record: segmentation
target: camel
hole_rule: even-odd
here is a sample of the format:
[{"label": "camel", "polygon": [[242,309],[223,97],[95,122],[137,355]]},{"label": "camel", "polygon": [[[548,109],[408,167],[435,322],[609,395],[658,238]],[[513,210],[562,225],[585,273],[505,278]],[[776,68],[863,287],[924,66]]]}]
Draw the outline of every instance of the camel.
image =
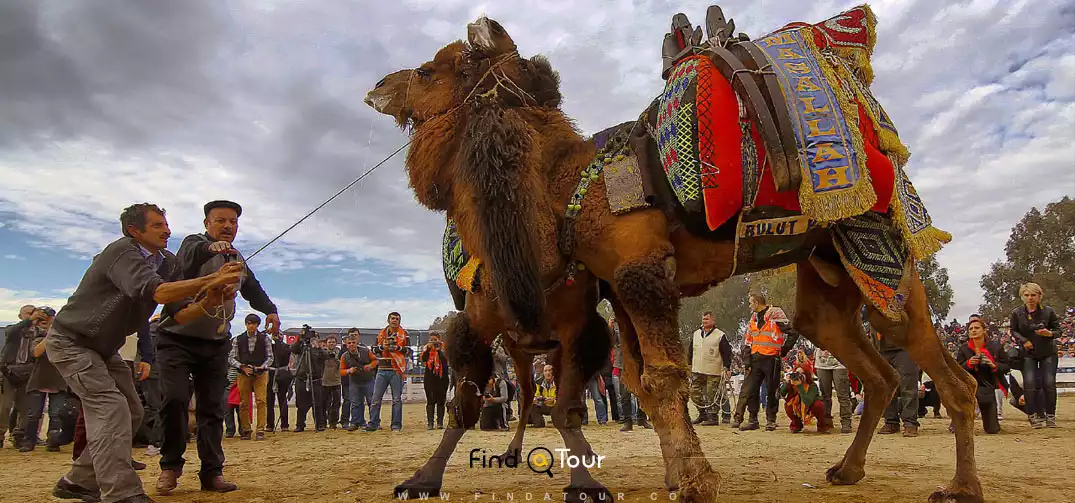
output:
[{"label": "camel", "polygon": [[[624,381],[652,418],[666,464],[665,482],[684,502],[716,502],[719,477],[707,461],[686,412],[688,371],[677,331],[677,312],[681,295],[697,295],[735,274],[735,239],[694,233],[675,208],[654,206],[614,215],[606,203],[606,180],[587,171],[599,151],[560,109],[559,78],[545,57],[521,58],[511,37],[499,23],[483,16],[468,26],[467,42],[457,40],[440,49],[431,61],[387,75],[366,95],[366,103],[411,133],[412,141],[405,165],[418,202],[455,220],[464,246],[482,261],[481,289],[466,294],[465,311],[448,331],[461,341],[474,341],[470,349],[460,343],[455,352],[481,347],[489,325],[518,334],[509,347],[523,377],[530,366],[515,353],[543,351],[558,345],[559,359],[585,360],[575,353],[588,344],[594,293],[611,300],[624,344]],[[931,501],[983,502],[974,456],[973,429],[975,383],[942,347],[932,325],[924,287],[912,269],[902,314],[895,322],[867,300],[839,259],[826,229],[812,228],[802,246],[813,251],[768,263],[767,268],[797,265],[797,289],[793,326],[815,345],[829,350],[863,381],[867,399],[859,430],[842,458],[825,472],[832,484],[855,484],[865,476],[865,455],[884,410],[897,387],[897,375],[865,337],[859,312],[865,303],[868,320],[881,333],[909,351],[916,363],[934,379],[955,428],[956,471],[948,486],[928,496]],[[484,352],[477,351],[463,362],[466,379],[459,385],[450,428],[428,463],[396,490],[439,489],[444,466],[465,428],[478,420],[464,388],[487,374]],[[556,422],[568,447],[576,454],[591,452],[577,427],[578,408],[572,403]],[[572,472],[572,488],[589,493],[605,490],[585,474]],[[564,386],[579,386],[584,373],[577,367],[572,375],[559,377]],[[593,180],[578,198],[580,174]],[[521,446],[521,424],[511,448]],[[560,284],[574,273],[574,286]]]}]

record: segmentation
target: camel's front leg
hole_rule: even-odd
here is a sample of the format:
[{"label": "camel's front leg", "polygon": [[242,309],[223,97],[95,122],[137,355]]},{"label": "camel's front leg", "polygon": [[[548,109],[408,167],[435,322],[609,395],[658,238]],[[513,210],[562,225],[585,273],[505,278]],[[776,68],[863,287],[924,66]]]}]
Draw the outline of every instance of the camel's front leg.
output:
[{"label": "camel's front leg", "polygon": [[507,460],[506,456],[513,455],[520,460],[524,436],[529,416],[535,397],[535,383],[533,377],[533,357],[514,348],[509,348],[509,352],[512,358],[519,386],[516,392],[520,398],[520,408],[518,418],[518,423],[515,434],[502,458]]},{"label": "camel's front leg", "polygon": [[[607,323],[595,312],[590,313],[584,329],[561,340],[562,349],[557,367],[557,390],[558,400],[552,412],[552,419],[563,439],[569,454],[582,461],[570,470],[570,484],[564,489],[566,501],[577,502],[612,501],[612,495],[603,485],[594,479],[585,465],[596,466],[597,457],[580,429],[586,406],[584,399],[584,385],[596,373],[600,362],[594,365],[580,360],[580,356],[590,354],[607,355],[610,348]],[[604,345],[595,349],[598,344]]]},{"label": "camel's front leg", "polygon": [[431,457],[413,476],[396,487],[393,495],[395,499],[416,499],[435,498],[439,496],[446,464],[466,431],[478,422],[483,405],[482,394],[493,368],[491,348],[471,330],[466,314],[460,314],[447,329],[446,340],[450,361],[456,371],[457,381],[455,395],[448,405],[449,421],[440,443]]}]

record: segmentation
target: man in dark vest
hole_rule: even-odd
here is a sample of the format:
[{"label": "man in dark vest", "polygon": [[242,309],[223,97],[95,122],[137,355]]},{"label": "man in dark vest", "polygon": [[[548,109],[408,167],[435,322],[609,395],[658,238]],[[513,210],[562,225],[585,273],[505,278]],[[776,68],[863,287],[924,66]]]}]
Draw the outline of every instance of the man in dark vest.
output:
[{"label": "man in dark vest", "polygon": [[[174,313],[193,300],[189,298],[166,304],[159,329],[156,362],[160,367],[165,396],[162,417],[165,426],[160,465],[162,471],[157,484],[158,493],[167,494],[176,488],[184,467],[188,432],[188,407],[192,382],[196,398],[197,432],[197,445],[201,466],[199,477],[203,491],[227,492],[237,489],[236,485],[225,480],[222,472],[225,460],[222,442],[231,330],[230,322],[235,313],[235,300],[230,299],[195,322],[180,326],[171,319]],[[204,206],[206,233],[186,236],[176,256],[182,277],[187,279],[200,277],[235,259],[243,264],[239,292],[252,308],[266,314],[267,331],[274,333],[280,329],[276,307],[262,288],[251,269],[242,260],[232,243],[236,236],[242,208],[236,203],[229,201],[211,201]]]},{"label": "man in dark vest", "polygon": [[248,314],[245,319],[246,331],[235,338],[229,358],[229,364],[239,370],[236,382],[240,398],[240,440],[250,440],[253,431],[248,414],[250,395],[254,393],[257,419],[255,440],[264,440],[267,416],[266,399],[268,376],[267,372],[274,359],[269,338],[265,333],[258,330],[261,320],[256,314]]},{"label": "man in dark vest", "polygon": [[218,266],[216,273],[203,275],[197,279],[180,281],[175,257],[166,248],[170,232],[163,210],[155,205],[146,203],[129,206],[119,217],[124,236],[109,244],[95,257],[73,294],[57,314],[44,341],[47,357],[73,392],[81,399],[88,443],[67,474],[57,482],[51,494],[62,499],[133,503],[150,502],[131,460],[132,435],[143,415],[130,368],[118,353],[130,334],[145,326],[158,305],[189,297],[207,289],[197,301],[171,314],[178,324],[197,323],[205,312],[214,310],[223,302],[232,299],[240,278],[241,269],[230,264]]},{"label": "man in dark vest", "polygon": [[347,431],[354,431],[367,426],[365,418],[366,407],[370,404],[373,390],[373,386],[378,360],[369,347],[360,344],[357,329],[353,329],[355,334],[347,340],[347,349],[342,355],[340,361],[340,375],[345,377],[349,381],[350,405],[350,424]]},{"label": "man in dark vest", "polygon": [[288,397],[291,387],[293,377],[289,365],[291,353],[290,347],[282,338],[282,334],[278,332],[272,335],[272,342],[271,349],[274,359],[268,374],[267,391],[267,421],[266,426],[268,431],[276,431],[276,404],[279,403],[279,431],[289,431],[288,402]]}]

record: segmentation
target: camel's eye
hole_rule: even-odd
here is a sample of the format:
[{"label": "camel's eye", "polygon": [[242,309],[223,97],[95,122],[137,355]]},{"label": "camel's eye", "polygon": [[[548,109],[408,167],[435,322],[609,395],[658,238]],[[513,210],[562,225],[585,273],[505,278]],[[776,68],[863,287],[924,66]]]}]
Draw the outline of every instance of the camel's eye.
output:
[{"label": "camel's eye", "polygon": [[429,78],[432,74],[432,70],[427,68],[419,68],[416,70],[416,74],[422,78]]}]

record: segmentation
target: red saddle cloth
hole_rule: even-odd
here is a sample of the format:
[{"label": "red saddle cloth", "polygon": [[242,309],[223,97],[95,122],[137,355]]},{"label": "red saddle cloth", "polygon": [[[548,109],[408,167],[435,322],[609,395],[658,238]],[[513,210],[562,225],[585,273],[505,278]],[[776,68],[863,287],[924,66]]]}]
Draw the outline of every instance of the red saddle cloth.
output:
[{"label": "red saddle cloth", "polygon": [[[699,131],[710,131],[708,135],[700,135],[699,152],[703,158],[702,175],[702,188],[707,222],[710,229],[715,229],[729,220],[744,208],[743,177],[752,175],[743,171],[742,135],[739,125],[739,106],[731,85],[707,59],[699,69],[709,82],[707,86],[699,86],[698,107]],[[858,102],[858,124],[864,140],[866,165],[877,200],[872,210],[884,213],[888,211],[893,193],[895,174],[892,162],[880,151],[878,136],[862,104]],[[801,210],[797,190],[777,192],[756,125],[751,122],[751,132],[760,170],[757,195],[752,206],[773,206],[796,211]],[[705,166],[707,161],[713,166]]]}]

